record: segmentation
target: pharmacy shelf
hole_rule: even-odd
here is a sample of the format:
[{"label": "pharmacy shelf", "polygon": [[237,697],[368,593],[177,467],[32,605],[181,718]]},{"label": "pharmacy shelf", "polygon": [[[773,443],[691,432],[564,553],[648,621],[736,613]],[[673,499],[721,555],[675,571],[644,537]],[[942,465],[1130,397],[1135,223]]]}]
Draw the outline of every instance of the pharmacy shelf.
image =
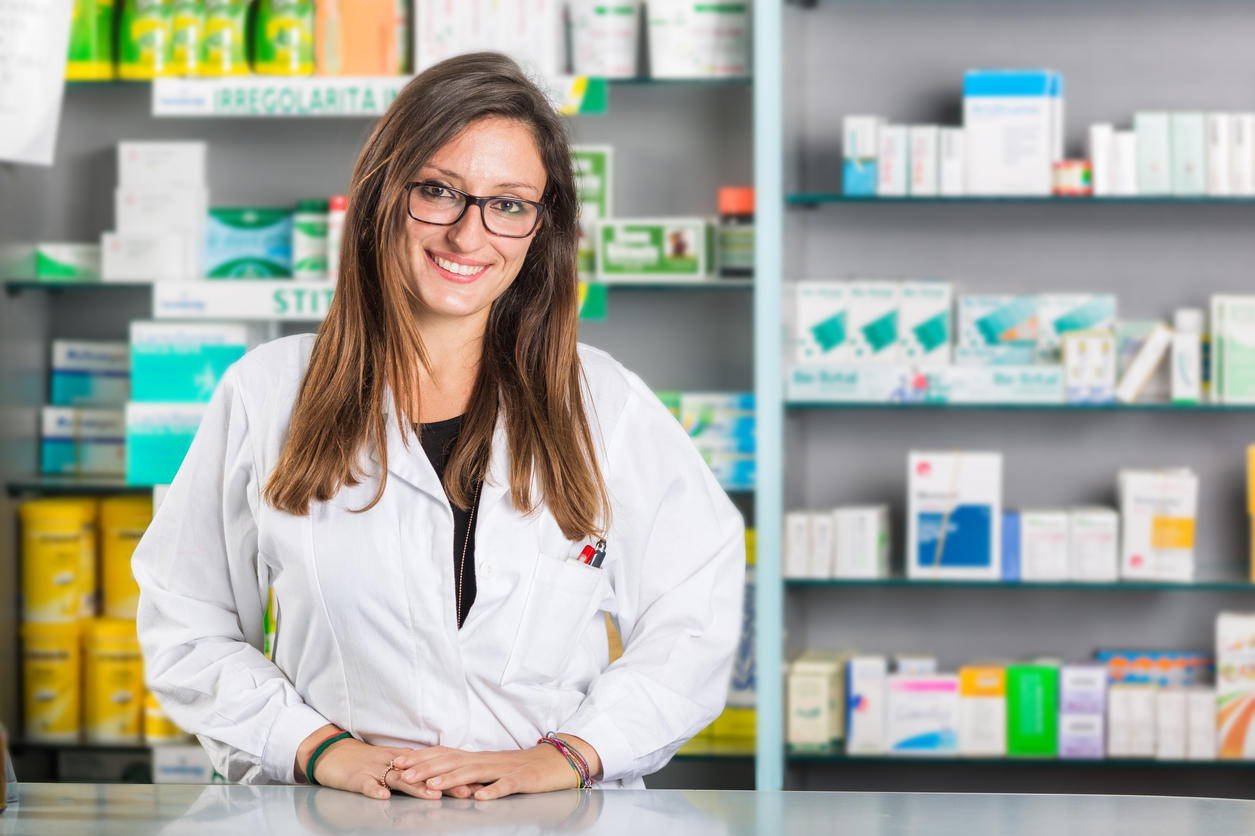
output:
[{"label": "pharmacy shelf", "polygon": [[873,403],[832,401],[792,400],[785,405],[792,410],[813,410],[832,409],[846,411],[886,410],[893,411],[937,411],[941,410],[978,411],[1047,411],[1091,413],[1096,412],[1232,412],[1241,413],[1255,411],[1255,404],[1235,404],[1213,403],[1177,404],[1164,402],[1126,403],[935,403],[877,402]]},{"label": "pharmacy shelf", "polygon": [[76,752],[91,753],[110,752],[147,753],[151,751],[153,745],[141,743],[97,743],[33,741],[16,739],[10,742],[10,748],[15,751],[30,750],[44,750],[62,752]]},{"label": "pharmacy shelf", "polygon": [[[700,279],[650,280],[616,280],[608,282],[589,282],[589,284],[603,285],[610,291],[745,291],[753,288],[753,280],[713,277]],[[163,284],[149,281],[96,281],[37,279],[5,279],[1,282],[7,294],[14,295],[23,292],[101,291],[152,290],[155,284]],[[266,283],[270,289],[281,289],[315,284],[286,279],[258,280]],[[239,280],[225,280],[204,280],[205,284],[222,285],[240,284]],[[328,286],[323,282],[318,284],[318,289],[324,289]],[[183,282],[170,282],[171,285],[188,284]]]},{"label": "pharmacy shelf", "polygon": [[22,292],[39,292],[58,293],[66,291],[79,291],[150,290],[153,283],[136,281],[112,282],[73,280],[32,279],[4,279],[3,284],[6,295],[15,295]]},{"label": "pharmacy shelf", "polygon": [[127,494],[151,492],[154,486],[134,485],[128,484],[123,477],[88,477],[48,476],[40,475],[9,480],[6,484],[6,492],[11,497],[35,495]]},{"label": "pharmacy shelf", "polygon": [[1201,195],[1197,196],[1174,195],[1127,197],[1000,196],[936,197],[887,197],[846,195],[838,193],[818,193],[803,192],[788,194],[785,199],[790,206],[816,206],[828,204],[885,204],[952,205],[1011,204],[1100,205],[1175,205],[1188,204],[1255,205],[1255,196],[1227,197]]},{"label": "pharmacy shelf", "polygon": [[756,753],[756,747],[751,743],[743,742],[691,741],[673,755],[674,759],[746,759],[753,758]]},{"label": "pharmacy shelf", "polygon": [[973,589],[995,588],[1002,590],[1080,590],[1104,592],[1117,591],[1128,592],[1208,591],[1213,592],[1255,592],[1255,583],[1243,578],[1205,579],[1192,582],[1119,581],[1115,582],[1054,581],[1050,582],[1008,582],[973,580],[911,579],[900,577],[869,579],[786,578],[783,583],[790,588],[909,588],[936,589],[940,588]]},{"label": "pharmacy shelf", "polygon": [[951,768],[958,766],[1011,766],[1103,769],[1152,768],[1175,769],[1204,769],[1208,768],[1241,769],[1255,768],[1255,761],[1223,760],[1164,760],[1144,758],[1077,759],[1017,757],[1013,758],[965,757],[950,756],[942,757],[900,757],[881,755],[848,755],[841,751],[789,752],[786,757],[790,763],[807,764],[887,764],[916,766],[935,765]]}]

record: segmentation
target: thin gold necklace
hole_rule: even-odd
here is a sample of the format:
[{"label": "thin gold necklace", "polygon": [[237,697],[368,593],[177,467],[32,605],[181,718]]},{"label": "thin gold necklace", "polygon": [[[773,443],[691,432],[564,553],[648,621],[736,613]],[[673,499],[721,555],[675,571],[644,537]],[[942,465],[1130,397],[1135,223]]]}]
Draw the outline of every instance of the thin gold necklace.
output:
[{"label": "thin gold necklace", "polygon": [[466,534],[459,564],[456,593],[456,605],[455,620],[460,628],[462,624],[462,610],[461,606],[464,571],[469,543],[472,534],[482,480],[477,480],[469,516]]}]

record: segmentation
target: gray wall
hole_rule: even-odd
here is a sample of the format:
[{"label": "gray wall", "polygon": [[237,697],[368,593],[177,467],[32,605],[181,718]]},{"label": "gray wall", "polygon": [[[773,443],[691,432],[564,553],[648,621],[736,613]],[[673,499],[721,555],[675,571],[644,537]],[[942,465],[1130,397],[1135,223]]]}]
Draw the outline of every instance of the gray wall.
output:
[{"label": "gray wall", "polygon": [[[357,153],[373,125],[368,119],[282,120],[191,120],[150,118],[148,85],[71,86],[67,91],[55,167],[0,169],[0,242],[27,240],[93,240],[112,225],[116,143],[123,139],[208,140],[211,205],[290,205],[300,198],[343,192]],[[718,185],[751,183],[750,87],[743,85],[618,85],[612,88],[608,115],[578,117],[569,122],[575,142],[613,144],[616,152],[615,210],[618,215],[714,215]],[[623,290],[610,293],[608,320],[582,326],[582,339],[609,351],[655,388],[752,390],[751,293],[744,290],[672,291]],[[11,346],[20,349],[26,392],[6,385],[4,407],[35,406],[43,397],[49,337],[126,339],[128,321],[149,315],[148,295],[142,290],[102,289],[51,294],[26,292],[3,298],[0,326],[7,361]],[[13,514],[0,506],[0,717],[16,730],[16,657],[14,604],[17,576]],[[668,786],[748,786],[752,781],[747,765],[734,769],[732,779],[718,762],[681,762],[659,781]],[[34,467],[29,432],[22,431],[5,457],[6,476]]]},{"label": "gray wall", "polygon": [[[1065,73],[1068,156],[1083,156],[1087,126],[1099,120],[1126,126],[1138,108],[1255,110],[1250,82],[1255,6],[1240,2],[1113,1],[847,0],[785,11],[787,190],[839,192],[841,117],[847,113],[879,113],[898,123],[960,123],[962,72],[969,67],[1052,67]],[[1204,305],[1212,292],[1252,292],[1255,205],[870,205],[863,203],[786,211],[786,278],[935,277],[952,280],[968,292],[1116,291],[1125,318],[1168,318],[1175,307]],[[1251,415],[962,411],[798,410],[786,416],[785,508],[885,500],[893,505],[896,543],[902,546],[907,451],[913,448],[997,449],[1005,452],[1004,495],[1009,507],[1114,502],[1116,470],[1123,466],[1189,465],[1201,475],[1198,573],[1246,575],[1248,554],[1243,451],[1255,438]],[[1051,655],[1083,659],[1099,647],[1210,649],[1216,611],[1255,608],[1255,596],[1247,593],[1080,591],[1019,589],[798,589],[786,593],[788,647],[934,652],[947,668],[976,659]],[[903,766],[880,767],[791,767],[790,785],[812,788],[980,789],[1219,792],[1222,785],[1178,772]]]}]

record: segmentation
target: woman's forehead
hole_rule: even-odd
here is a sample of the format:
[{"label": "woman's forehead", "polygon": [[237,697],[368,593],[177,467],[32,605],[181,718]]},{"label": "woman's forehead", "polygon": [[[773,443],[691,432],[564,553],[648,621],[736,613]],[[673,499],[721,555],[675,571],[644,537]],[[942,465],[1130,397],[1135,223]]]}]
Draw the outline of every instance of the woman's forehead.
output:
[{"label": "woman's forehead", "polygon": [[517,121],[498,117],[489,117],[472,123],[433,154],[424,166],[424,171],[459,181],[471,191],[478,189],[514,189],[525,188],[542,192],[547,178],[543,161],[530,127]]}]

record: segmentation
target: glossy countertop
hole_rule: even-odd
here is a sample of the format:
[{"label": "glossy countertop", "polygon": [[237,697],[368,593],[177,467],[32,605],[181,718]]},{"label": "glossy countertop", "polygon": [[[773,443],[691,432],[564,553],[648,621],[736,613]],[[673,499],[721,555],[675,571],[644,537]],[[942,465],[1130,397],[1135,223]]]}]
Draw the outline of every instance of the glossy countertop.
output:
[{"label": "glossy countertop", "polygon": [[755,834],[857,834],[861,836],[1014,834],[1018,836],[1158,836],[1255,834],[1255,801],[1157,797],[642,790],[568,791],[483,802],[448,799],[437,802],[404,797],[382,802],[341,791],[304,787],[83,784],[20,784],[20,801],[0,815],[0,835],[111,834],[134,836],[145,834],[339,834],[482,834],[601,833],[653,836],[689,836]]}]

